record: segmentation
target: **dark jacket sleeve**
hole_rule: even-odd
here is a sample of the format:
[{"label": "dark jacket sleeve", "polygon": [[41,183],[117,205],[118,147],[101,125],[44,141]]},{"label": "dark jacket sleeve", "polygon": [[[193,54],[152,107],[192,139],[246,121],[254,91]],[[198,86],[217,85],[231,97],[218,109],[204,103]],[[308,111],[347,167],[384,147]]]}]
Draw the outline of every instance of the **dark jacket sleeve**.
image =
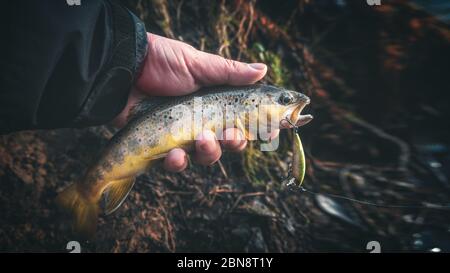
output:
[{"label": "dark jacket sleeve", "polygon": [[74,0],[47,0],[45,1],[8,1],[2,4],[2,22],[0,29],[3,37],[0,64],[0,133],[29,129],[72,127],[82,127],[102,124],[113,119],[125,106],[130,89],[138,73],[147,52],[147,38],[145,28],[142,22],[124,7],[113,1],[99,0],[79,1],[81,5],[69,5]]}]

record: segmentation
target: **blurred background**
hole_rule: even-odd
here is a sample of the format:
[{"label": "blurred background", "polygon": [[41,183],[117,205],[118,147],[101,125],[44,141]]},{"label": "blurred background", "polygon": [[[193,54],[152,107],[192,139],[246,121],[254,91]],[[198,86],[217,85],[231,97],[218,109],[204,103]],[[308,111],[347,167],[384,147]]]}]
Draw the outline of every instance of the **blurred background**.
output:
[{"label": "blurred background", "polygon": [[[156,169],[140,177],[126,202],[114,214],[101,218],[95,240],[81,244],[83,252],[367,252],[366,246],[369,241],[379,241],[382,251],[412,251],[429,252],[450,251],[450,209],[438,209],[433,205],[450,205],[450,167],[449,136],[450,100],[449,1],[386,1],[379,1],[311,0],[259,1],[211,0],[137,0],[124,2],[146,23],[147,31],[184,41],[200,49],[234,59],[268,64],[269,72],[264,82],[300,91],[311,97],[312,103],[304,112],[314,114],[315,120],[300,130],[307,157],[307,172],[304,186],[317,194],[287,190],[283,183],[292,154],[290,134],[281,133],[281,148],[274,152],[261,152],[255,142],[242,155],[225,154],[220,165],[208,167],[192,165],[184,173],[172,174]],[[67,242],[76,239],[70,228],[70,222],[53,204],[56,193],[79,177],[115,132],[112,127],[21,132],[0,137],[0,252],[65,251]],[[379,204],[423,206],[421,208],[386,208],[362,204],[326,195],[335,194]]]}]

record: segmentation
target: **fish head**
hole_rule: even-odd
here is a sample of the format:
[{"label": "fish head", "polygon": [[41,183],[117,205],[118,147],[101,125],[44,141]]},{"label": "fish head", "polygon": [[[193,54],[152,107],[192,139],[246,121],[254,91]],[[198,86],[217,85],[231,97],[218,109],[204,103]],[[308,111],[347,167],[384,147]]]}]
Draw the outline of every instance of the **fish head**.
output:
[{"label": "fish head", "polygon": [[259,114],[260,121],[263,115],[270,119],[272,124],[276,124],[280,129],[296,127],[304,125],[313,119],[312,115],[304,115],[300,112],[310,103],[310,98],[302,93],[300,92],[294,91],[272,86],[268,86],[262,90]]},{"label": "fish head", "polygon": [[296,91],[284,90],[279,96],[279,104],[285,106],[285,109],[282,115],[283,118],[280,121],[280,128],[289,128],[302,126],[310,122],[313,118],[313,116],[309,114],[303,115],[302,111],[310,102],[310,98],[302,93]]}]

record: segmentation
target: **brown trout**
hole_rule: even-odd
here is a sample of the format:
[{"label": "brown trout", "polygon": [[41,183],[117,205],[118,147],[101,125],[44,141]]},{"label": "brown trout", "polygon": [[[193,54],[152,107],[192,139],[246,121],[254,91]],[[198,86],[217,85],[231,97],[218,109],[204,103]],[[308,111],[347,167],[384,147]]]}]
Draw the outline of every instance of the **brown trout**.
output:
[{"label": "brown trout", "polygon": [[127,125],[118,132],[109,142],[97,160],[86,172],[82,179],[68,187],[58,195],[57,200],[60,205],[74,213],[74,228],[83,235],[90,236],[95,232],[100,206],[100,199],[104,199],[103,211],[107,214],[111,213],[119,207],[125,199],[133,186],[136,176],[144,172],[157,160],[165,157],[170,150],[177,147],[188,150],[193,149],[195,137],[204,129],[212,130],[218,137],[225,128],[235,127],[241,129],[248,140],[261,139],[261,131],[271,128],[290,128],[303,125],[311,119],[309,115],[301,115],[301,111],[310,101],[308,97],[301,93],[274,86],[256,84],[251,86],[235,87],[221,87],[207,88],[189,95],[180,97],[152,98],[137,105],[132,114]]}]

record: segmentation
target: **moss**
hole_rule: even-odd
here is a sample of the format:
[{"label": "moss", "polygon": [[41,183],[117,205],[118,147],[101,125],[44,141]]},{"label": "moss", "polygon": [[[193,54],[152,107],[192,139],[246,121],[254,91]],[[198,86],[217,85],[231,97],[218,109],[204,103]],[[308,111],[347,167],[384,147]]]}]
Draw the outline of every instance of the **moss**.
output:
[{"label": "moss", "polygon": [[290,82],[291,75],[287,68],[283,66],[282,60],[279,55],[269,50],[265,49],[263,45],[257,42],[253,44],[249,54],[253,60],[262,62],[267,64],[269,68],[268,73],[268,80],[275,85],[284,86]]},{"label": "moss", "polygon": [[[247,149],[242,153],[243,170],[248,181],[255,187],[262,186],[266,185],[269,181],[281,181],[282,179],[279,174],[279,169],[282,169],[280,165],[282,161],[279,155],[281,150],[285,150],[283,144],[275,151],[268,152],[264,152],[259,149],[260,142],[250,142]],[[281,185],[279,182],[274,184]]]}]

